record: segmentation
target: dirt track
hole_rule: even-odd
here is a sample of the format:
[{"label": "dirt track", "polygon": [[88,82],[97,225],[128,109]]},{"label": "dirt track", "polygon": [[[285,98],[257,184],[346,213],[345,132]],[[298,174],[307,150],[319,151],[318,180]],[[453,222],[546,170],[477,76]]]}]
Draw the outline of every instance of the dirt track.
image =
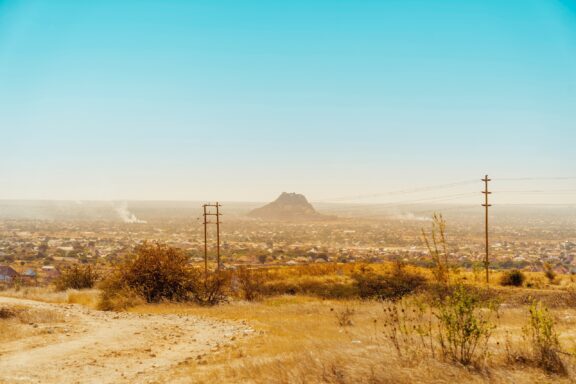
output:
[{"label": "dirt track", "polygon": [[163,382],[162,378],[174,366],[191,359],[198,359],[204,354],[213,352],[241,335],[249,334],[253,331],[245,325],[183,315],[144,315],[95,311],[76,305],[51,304],[12,298],[0,297],[0,305],[18,306],[51,311],[65,320],[55,324],[49,323],[31,324],[37,331],[37,335],[3,343],[0,347],[0,383],[148,383]]}]

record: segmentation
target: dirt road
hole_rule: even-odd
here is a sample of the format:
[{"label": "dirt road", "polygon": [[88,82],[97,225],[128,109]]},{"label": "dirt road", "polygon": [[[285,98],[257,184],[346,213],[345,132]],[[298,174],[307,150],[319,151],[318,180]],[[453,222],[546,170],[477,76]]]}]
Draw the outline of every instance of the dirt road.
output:
[{"label": "dirt road", "polygon": [[78,305],[51,304],[12,298],[0,297],[0,306],[19,306],[54,313],[60,320],[56,323],[26,324],[36,329],[35,335],[6,342],[0,344],[0,383],[151,383],[162,382],[161,377],[174,366],[191,359],[198,359],[205,354],[212,353],[240,336],[249,334],[253,331],[246,325],[183,315],[146,315],[95,311]]}]

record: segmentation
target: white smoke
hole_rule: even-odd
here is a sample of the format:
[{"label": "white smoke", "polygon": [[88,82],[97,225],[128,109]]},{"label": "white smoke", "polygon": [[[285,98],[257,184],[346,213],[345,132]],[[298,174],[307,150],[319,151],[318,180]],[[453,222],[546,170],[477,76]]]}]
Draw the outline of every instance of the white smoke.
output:
[{"label": "white smoke", "polygon": [[399,214],[395,216],[395,218],[400,220],[417,221],[431,221],[433,220],[429,217],[422,216],[418,216],[413,213],[402,213],[404,214]]},{"label": "white smoke", "polygon": [[125,202],[115,208],[115,210],[123,221],[125,223],[147,224],[147,221],[138,219],[136,215],[129,211],[127,207],[127,202],[126,204]]}]

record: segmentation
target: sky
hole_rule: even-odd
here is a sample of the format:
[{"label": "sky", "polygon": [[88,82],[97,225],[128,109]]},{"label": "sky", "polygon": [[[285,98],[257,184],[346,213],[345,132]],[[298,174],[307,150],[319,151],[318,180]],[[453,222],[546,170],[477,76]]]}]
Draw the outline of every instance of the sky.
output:
[{"label": "sky", "polygon": [[[292,0],[288,1],[222,0],[97,0],[0,0],[0,199],[268,201],[284,191],[304,193],[311,201],[404,201],[416,195],[399,196],[388,192],[473,180],[478,182],[420,193],[423,198],[440,198],[465,193],[479,193],[485,173],[493,178],[493,188],[508,192],[492,196],[503,203],[576,203],[576,0]],[[454,197],[473,203],[482,196]]]}]

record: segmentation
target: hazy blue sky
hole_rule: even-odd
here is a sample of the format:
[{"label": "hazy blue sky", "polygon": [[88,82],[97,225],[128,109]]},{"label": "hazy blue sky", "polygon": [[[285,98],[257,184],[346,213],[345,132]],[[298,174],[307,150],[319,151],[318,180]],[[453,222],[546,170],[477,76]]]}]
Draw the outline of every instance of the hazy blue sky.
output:
[{"label": "hazy blue sky", "polygon": [[[539,176],[576,176],[576,0],[348,0],[231,1],[0,0],[0,198],[247,200],[270,200],[282,191],[303,192],[312,200],[351,195],[374,194],[390,190],[480,178],[486,171],[496,178]],[[576,190],[575,181],[557,182],[501,184],[503,189],[531,189]],[[576,201],[576,192],[549,196],[537,193],[508,198],[507,202]],[[480,183],[457,191],[479,191]]]}]

